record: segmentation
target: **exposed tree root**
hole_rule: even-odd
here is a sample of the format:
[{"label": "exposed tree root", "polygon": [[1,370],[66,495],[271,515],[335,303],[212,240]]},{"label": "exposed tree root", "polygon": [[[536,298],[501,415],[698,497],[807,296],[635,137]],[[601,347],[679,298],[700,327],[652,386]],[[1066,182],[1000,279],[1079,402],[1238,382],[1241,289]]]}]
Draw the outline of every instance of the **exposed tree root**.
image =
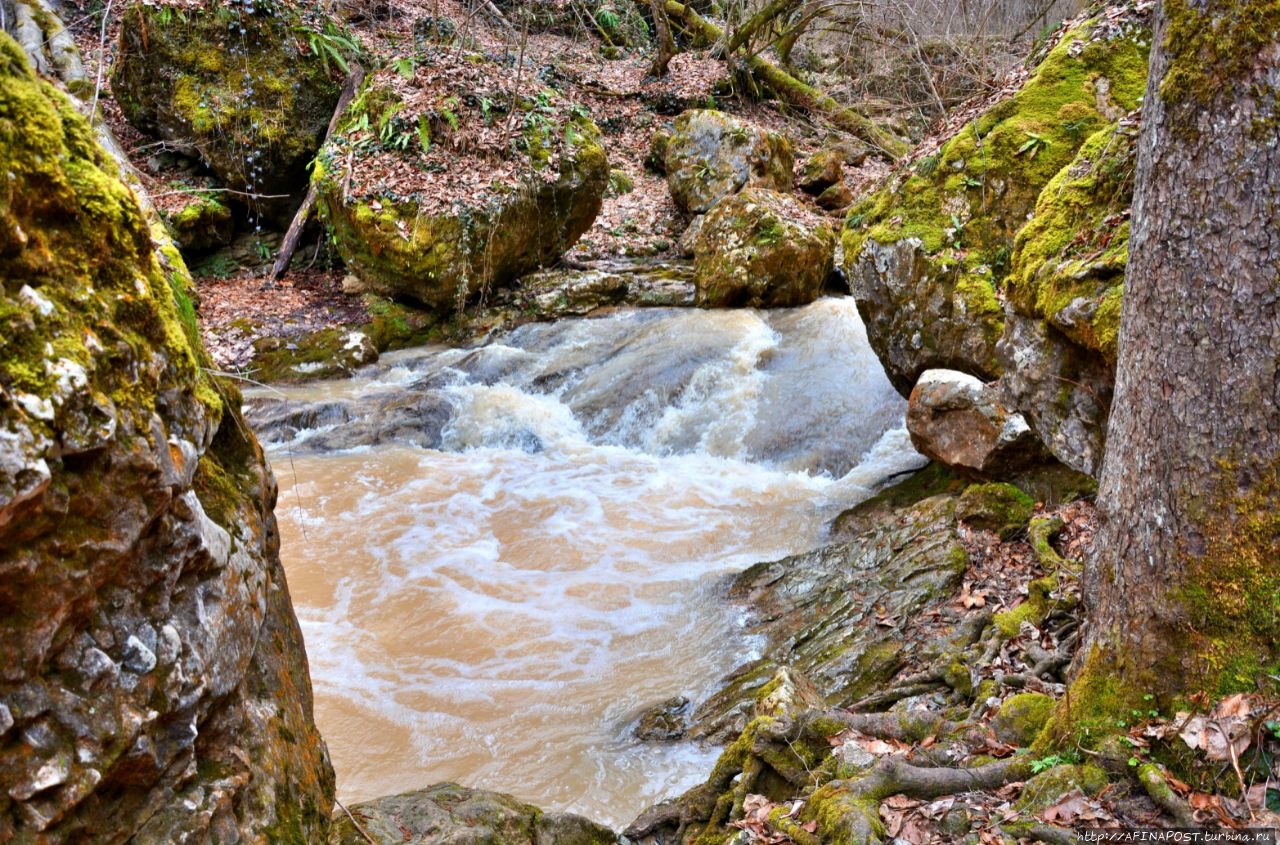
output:
[{"label": "exposed tree root", "polygon": [[1147,763],[1138,768],[1137,777],[1149,797],[1162,809],[1172,816],[1178,827],[1189,828],[1198,826],[1190,805],[1173,791],[1161,769],[1153,763]]}]

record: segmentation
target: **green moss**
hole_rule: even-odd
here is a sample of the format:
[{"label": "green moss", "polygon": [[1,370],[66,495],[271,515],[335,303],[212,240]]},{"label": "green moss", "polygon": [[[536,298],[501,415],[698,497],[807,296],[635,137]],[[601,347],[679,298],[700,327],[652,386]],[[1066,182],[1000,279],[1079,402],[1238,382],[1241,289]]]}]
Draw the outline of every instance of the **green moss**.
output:
[{"label": "green moss", "polygon": [[[10,185],[0,208],[0,387],[59,403],[59,383],[70,369],[83,371],[94,394],[122,408],[154,409],[159,394],[177,384],[190,385],[216,424],[223,406],[201,368],[205,356],[197,341],[188,275],[178,255],[153,253],[151,227],[130,190],[119,180],[115,165],[97,146],[90,128],[64,96],[32,74],[18,45],[6,36],[0,38],[0,142]],[[158,350],[163,367],[150,360]]]},{"label": "green moss", "polygon": [[1003,702],[997,715],[993,720],[993,728],[1004,741],[1021,746],[1029,745],[1047,724],[1053,713],[1057,702],[1050,696],[1040,693],[1029,692],[1015,695]]},{"label": "green moss", "polygon": [[[1149,30],[1131,21],[1118,29],[1095,18],[1068,32],[1038,67],[1033,77],[1012,97],[996,105],[946,142],[936,156],[920,161],[914,170],[897,175],[886,187],[849,210],[843,240],[847,262],[858,262],[868,241],[889,245],[911,237],[918,239],[930,260],[935,284],[955,284],[963,307],[998,324],[1000,311],[994,295],[1006,273],[1008,252],[1046,184],[1072,160],[1085,137],[1115,119],[1112,112],[1134,109],[1145,89]],[[1109,83],[1109,101],[1100,85],[1103,78]]]},{"label": "green moss", "polygon": [[1008,282],[1008,298],[1021,313],[1045,319],[1079,345],[1100,352],[1109,363],[1115,363],[1124,269],[1128,258],[1129,219],[1136,159],[1137,130],[1130,120],[1109,126],[1088,137],[1073,160],[1051,180],[1041,193],[1032,219],[1017,235]]},{"label": "green moss", "polygon": [[297,7],[287,3],[272,7],[208,2],[177,15],[164,5],[133,4],[122,19],[121,34],[111,85],[127,119],[145,132],[189,140],[223,181],[234,188],[265,194],[289,193],[305,181],[305,169],[320,142],[340,90],[340,71],[307,47],[295,31],[302,27]]},{"label": "green moss", "polygon": [[[1280,7],[1272,0],[1251,0],[1204,9],[1184,0],[1170,0],[1163,5],[1167,22],[1163,47],[1167,55],[1168,69],[1160,85],[1159,95],[1169,107],[1174,118],[1170,125],[1190,131],[1196,122],[1194,116],[1207,109],[1243,80],[1252,80],[1262,66],[1259,57],[1263,50],[1272,48],[1280,28]],[[1262,95],[1267,96],[1269,83],[1260,79],[1255,84]]]},{"label": "green moss", "polygon": [[973,485],[964,490],[957,504],[957,517],[973,527],[998,533],[1002,539],[1008,539],[1025,529],[1034,509],[1035,501],[1019,488],[1011,484],[997,482]]},{"label": "green moss", "polygon": [[1077,789],[1087,796],[1092,796],[1102,791],[1109,782],[1106,773],[1096,766],[1085,764],[1065,764],[1056,766],[1033,777],[1027,781],[1015,805],[1016,809],[1022,812],[1036,812],[1057,803],[1064,796]]},{"label": "green moss", "polygon": [[857,845],[868,840],[863,834],[868,832],[879,840],[884,838],[886,834],[879,812],[879,800],[860,796],[854,793],[847,784],[841,781],[834,781],[818,787],[807,799],[799,817],[803,823],[816,822],[816,834],[820,842],[830,845]]},{"label": "green moss", "polygon": [[1027,599],[1013,609],[995,614],[994,623],[1004,637],[1010,638],[1017,636],[1024,621],[1038,627],[1048,615],[1053,606],[1051,595],[1058,587],[1057,580],[1053,575],[1029,582]]},{"label": "green moss", "polygon": [[1257,472],[1248,489],[1238,492],[1236,478],[1247,474],[1238,466],[1224,460],[1212,489],[1190,499],[1197,533],[1206,538],[1203,553],[1181,552],[1186,566],[1185,581],[1171,596],[1185,608],[1188,619],[1187,648],[1197,656],[1201,687],[1221,692],[1252,691],[1263,674],[1275,674],[1280,660],[1280,572],[1274,562],[1280,559],[1280,471],[1276,462]]}]

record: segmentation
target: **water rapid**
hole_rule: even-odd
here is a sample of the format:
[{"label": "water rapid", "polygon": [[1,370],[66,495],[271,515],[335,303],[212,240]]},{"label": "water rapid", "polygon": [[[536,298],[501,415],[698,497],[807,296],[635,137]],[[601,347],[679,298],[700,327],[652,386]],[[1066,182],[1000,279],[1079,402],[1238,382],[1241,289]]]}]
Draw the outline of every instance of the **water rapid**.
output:
[{"label": "water rapid", "polygon": [[643,807],[705,779],[717,751],[688,745],[644,745],[629,736],[639,710],[678,693],[697,700],[713,691],[717,677],[752,656],[752,645],[719,595],[723,576],[755,562],[813,548],[822,541],[827,522],[887,477],[921,464],[901,427],[904,403],[884,378],[851,299],[825,299],[803,309],[776,311],[641,310],[523,327],[479,349],[420,349],[390,355],[356,379],[254,394],[251,417],[267,444],[278,480],[282,553],[310,655],[319,723],[332,753],[343,801],[356,801],[448,780],[509,792],[548,809],[580,812],[620,828]]}]

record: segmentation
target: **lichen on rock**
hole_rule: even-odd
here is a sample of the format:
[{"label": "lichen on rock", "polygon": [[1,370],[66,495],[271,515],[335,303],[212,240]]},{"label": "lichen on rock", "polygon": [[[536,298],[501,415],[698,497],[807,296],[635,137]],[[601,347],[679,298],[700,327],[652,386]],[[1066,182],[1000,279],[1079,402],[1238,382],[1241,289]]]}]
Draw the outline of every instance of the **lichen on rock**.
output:
[{"label": "lichen on rock", "polygon": [[959,129],[936,153],[919,159],[875,194],[849,210],[844,236],[845,265],[873,344],[895,386],[905,395],[923,370],[937,367],[960,370],[991,379],[1003,370],[994,350],[1004,326],[1001,298],[1015,239],[1047,183],[1073,159],[1086,138],[1134,107],[1144,91],[1150,32],[1143,13],[1130,10],[1123,18],[1095,17],[1065,32],[1020,90]]},{"label": "lichen on rock", "polygon": [[696,304],[712,307],[797,307],[815,301],[832,269],[836,235],[827,221],[806,209],[792,197],[764,188],[750,187],[717,202],[703,218],[694,238]]},{"label": "lichen on rock", "polygon": [[[334,36],[308,27],[295,4],[256,0],[241,3],[204,0],[194,4],[135,2],[121,15],[120,38],[111,79],[112,91],[126,118],[136,127],[202,159],[229,188],[258,195],[296,194],[306,185],[306,168],[319,146],[340,93],[342,70],[323,50],[306,47],[308,41]],[[287,203],[276,202],[282,215],[287,221]]]},{"label": "lichen on rock", "polygon": [[307,662],[277,553],[273,477],[241,418],[236,390],[212,380],[198,339],[188,277],[177,251],[164,246],[162,223],[147,216],[70,101],[30,72],[18,44],[0,33],[0,152],[7,164],[11,188],[0,203],[0,649],[0,705],[8,723],[0,739],[0,841],[26,842],[101,839],[159,842],[266,841],[300,843],[322,840],[333,793],[333,773],[312,719]]},{"label": "lichen on rock", "polygon": [[676,118],[673,129],[665,143],[663,164],[672,197],[679,207],[694,213],[707,212],[719,201],[749,186],[756,185],[786,194],[791,189],[793,160],[790,144],[781,134],[765,130],[731,115],[710,109],[696,109],[683,112]]},{"label": "lichen on rock", "polygon": [[555,262],[590,227],[600,209],[610,172],[599,129],[586,113],[549,88],[535,89],[533,95],[511,98],[506,85],[510,69],[484,56],[434,49],[415,58],[411,78],[392,68],[372,75],[340,121],[339,129],[320,153],[313,176],[322,212],[344,261],[372,291],[410,298],[437,312],[457,310],[526,273]]}]

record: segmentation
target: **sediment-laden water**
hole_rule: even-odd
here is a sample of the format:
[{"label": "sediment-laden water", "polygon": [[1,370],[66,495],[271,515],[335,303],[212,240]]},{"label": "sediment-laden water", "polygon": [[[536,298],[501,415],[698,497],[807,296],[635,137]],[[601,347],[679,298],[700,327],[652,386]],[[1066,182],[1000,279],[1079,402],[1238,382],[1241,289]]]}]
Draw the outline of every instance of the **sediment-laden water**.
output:
[{"label": "sediment-laden water", "polygon": [[887,477],[920,463],[900,426],[904,408],[869,348],[852,299],[825,299],[803,309],[772,311],[628,310],[605,317],[528,326],[476,350],[424,349],[387,356],[377,367],[350,381],[256,394],[252,417],[267,442],[282,491],[278,507],[285,564],[310,655],[320,725],[338,770],[340,798],[355,801],[447,780],[514,793],[547,809],[573,810],[621,827],[645,806],[704,779],[717,751],[688,745],[650,746],[629,737],[639,710],[678,693],[698,700],[753,650],[718,591],[725,573],[821,544],[827,522]]}]

